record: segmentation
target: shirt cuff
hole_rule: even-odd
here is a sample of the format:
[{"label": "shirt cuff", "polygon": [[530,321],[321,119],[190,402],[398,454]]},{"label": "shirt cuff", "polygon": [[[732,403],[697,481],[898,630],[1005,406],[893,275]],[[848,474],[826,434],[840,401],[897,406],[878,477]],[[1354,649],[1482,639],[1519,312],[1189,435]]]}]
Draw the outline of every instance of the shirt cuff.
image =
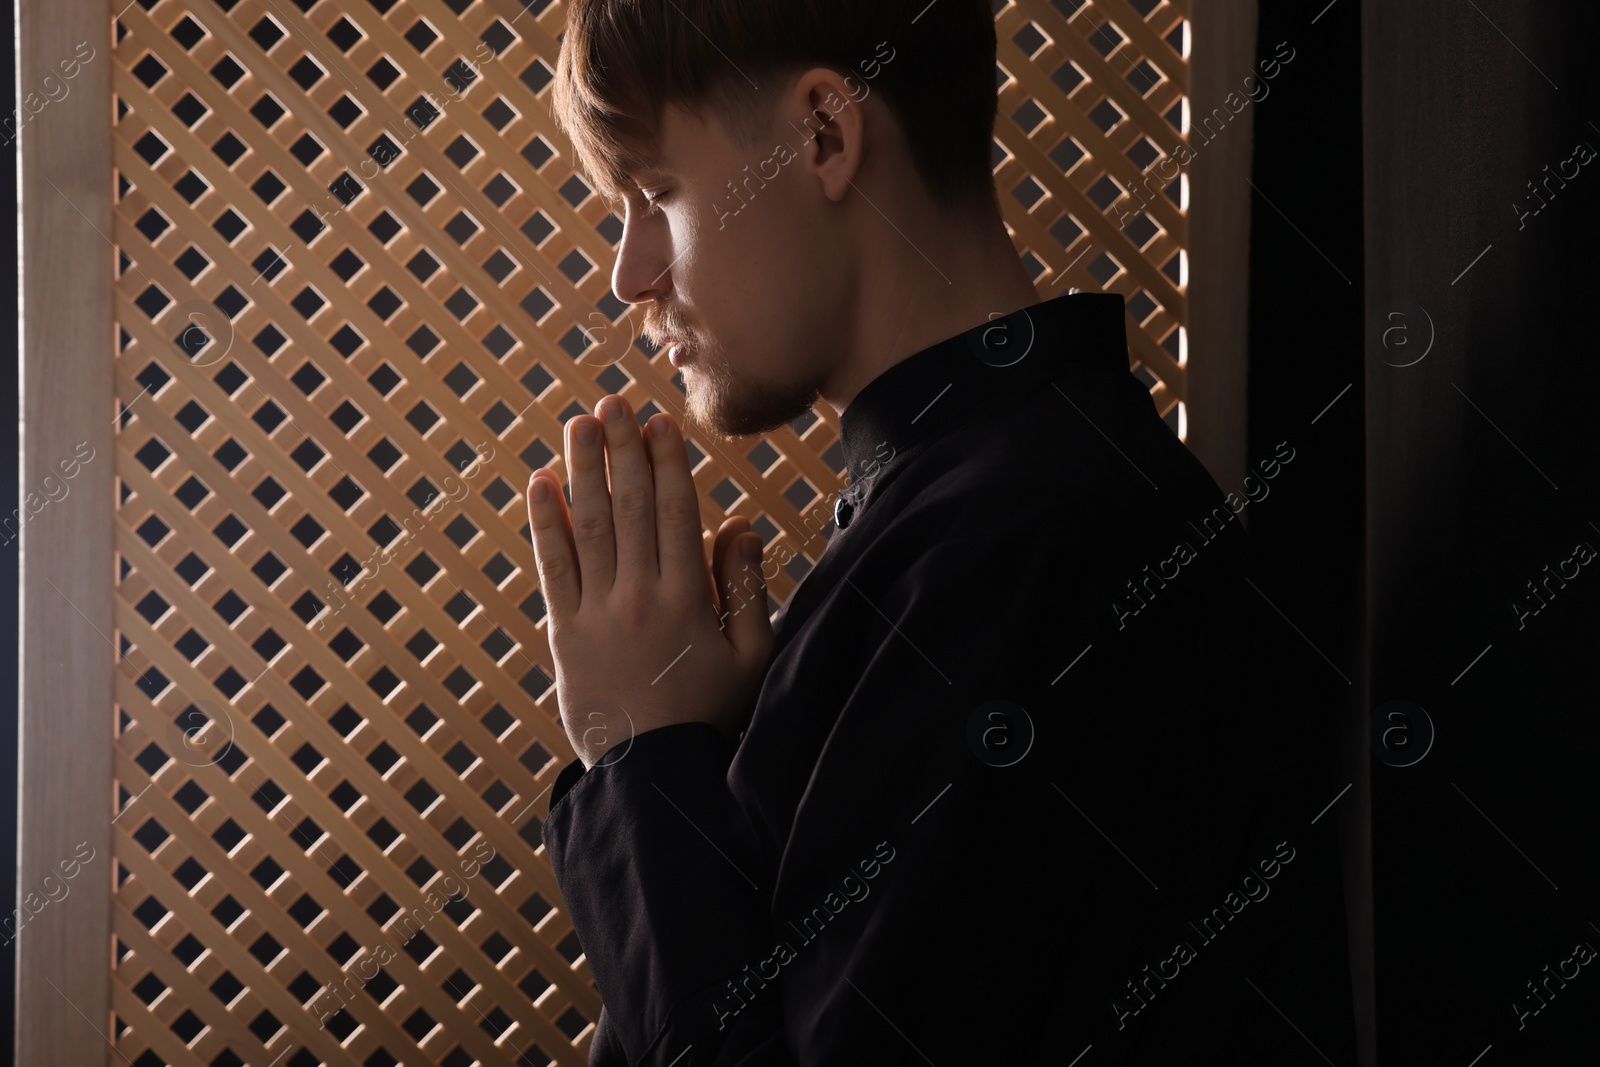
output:
[{"label": "shirt cuff", "polygon": [[631,1063],[640,1063],[660,1041],[673,1046],[663,1063],[698,1035],[717,1028],[709,1000],[718,983],[771,941],[769,898],[750,880],[736,840],[726,775],[739,742],[708,722],[678,723],[640,733],[585,771],[580,762],[565,767],[558,776],[559,788],[543,828],[544,845],[570,918],[606,1006],[615,1037]]},{"label": "shirt cuff", "polygon": [[[685,722],[643,731],[630,742],[608,751],[596,762],[595,769],[618,763],[637,750],[641,756],[652,757],[658,752],[671,750],[689,744],[704,748],[708,745],[714,753],[718,748],[717,740],[725,742],[726,758],[722,760],[724,766],[730,764],[737,743],[715,727],[703,722]],[[546,822],[574,786],[589,773],[580,758],[575,758],[561,770],[552,786]]]}]

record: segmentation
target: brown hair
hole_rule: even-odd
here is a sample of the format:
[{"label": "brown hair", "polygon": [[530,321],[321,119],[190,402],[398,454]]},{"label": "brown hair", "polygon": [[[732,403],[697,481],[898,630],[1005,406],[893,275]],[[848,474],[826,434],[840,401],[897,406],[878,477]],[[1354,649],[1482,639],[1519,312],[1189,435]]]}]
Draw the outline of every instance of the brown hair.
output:
[{"label": "brown hair", "polygon": [[616,200],[632,185],[625,175],[648,164],[658,145],[662,109],[675,103],[703,121],[708,108],[741,148],[750,148],[769,123],[779,93],[791,77],[817,65],[848,74],[853,95],[880,89],[905,138],[917,170],[935,201],[956,211],[997,204],[991,157],[997,102],[996,33],[991,0],[658,0],[571,0],[552,96],[554,120],[572,142],[577,166],[607,199]]}]

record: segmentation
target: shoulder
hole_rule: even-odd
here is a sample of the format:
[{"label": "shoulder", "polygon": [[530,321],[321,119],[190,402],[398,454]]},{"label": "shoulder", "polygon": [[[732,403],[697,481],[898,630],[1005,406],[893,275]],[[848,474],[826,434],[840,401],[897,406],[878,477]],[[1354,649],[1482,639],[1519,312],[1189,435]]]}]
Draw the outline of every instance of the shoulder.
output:
[{"label": "shoulder", "polygon": [[1105,378],[1085,389],[1057,391],[1054,385],[979,407],[962,424],[904,456],[904,465],[872,500],[862,529],[849,531],[856,544],[847,573],[860,592],[893,617],[897,610],[970,611],[985,619],[998,610],[1019,618],[1089,607],[1113,619],[1117,598],[1151,575],[1183,573],[1185,579],[1166,591],[1160,613],[1213,599],[1234,600],[1251,593],[1244,579],[1253,569],[1248,540],[1237,509],[1198,460],[1162,421],[1139,378],[1127,374]]},{"label": "shoulder", "polygon": [[1000,395],[979,404],[959,426],[916,449],[884,494],[894,523],[935,524],[941,532],[953,536],[1000,536],[1045,525],[1058,532],[1089,527],[1126,533],[1203,514],[1226,500],[1212,476],[1163,421],[1142,382],[1126,371],[1080,382],[1050,381],[1026,392]]}]

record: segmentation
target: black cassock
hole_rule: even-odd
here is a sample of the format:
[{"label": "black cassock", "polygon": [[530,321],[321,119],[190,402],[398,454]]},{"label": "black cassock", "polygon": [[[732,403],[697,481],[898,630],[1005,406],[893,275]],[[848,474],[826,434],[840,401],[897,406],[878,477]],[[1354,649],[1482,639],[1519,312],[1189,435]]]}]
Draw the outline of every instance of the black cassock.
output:
[{"label": "black cassock", "polygon": [[[908,357],[865,386],[840,419],[849,489],[802,512],[814,534],[835,518],[827,548],[781,610],[769,669],[738,742],[702,723],[646,731],[587,770],[575,760],[557,778],[543,840],[605,1007],[592,1043],[591,1065],[890,1064],[1355,1063],[1335,824],[1345,782],[1329,771],[1330,711],[1349,682],[1278,610],[1277,583],[1255,570],[1239,515],[1274,477],[1293,477],[1292,442],[1256,457],[1251,483],[1226,494],[1159,417],[1147,386],[1130,371],[1122,296],[1071,292],[1002,317]],[[1294,580],[1318,580],[1312,560]]]}]

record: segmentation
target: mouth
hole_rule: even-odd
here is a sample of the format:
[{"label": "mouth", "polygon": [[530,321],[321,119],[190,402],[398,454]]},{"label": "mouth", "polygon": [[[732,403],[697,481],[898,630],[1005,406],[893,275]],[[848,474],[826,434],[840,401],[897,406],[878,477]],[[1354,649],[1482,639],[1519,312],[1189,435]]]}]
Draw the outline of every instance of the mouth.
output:
[{"label": "mouth", "polygon": [[688,349],[686,343],[677,339],[668,339],[667,343],[668,361],[675,368],[682,368],[688,361]]}]

